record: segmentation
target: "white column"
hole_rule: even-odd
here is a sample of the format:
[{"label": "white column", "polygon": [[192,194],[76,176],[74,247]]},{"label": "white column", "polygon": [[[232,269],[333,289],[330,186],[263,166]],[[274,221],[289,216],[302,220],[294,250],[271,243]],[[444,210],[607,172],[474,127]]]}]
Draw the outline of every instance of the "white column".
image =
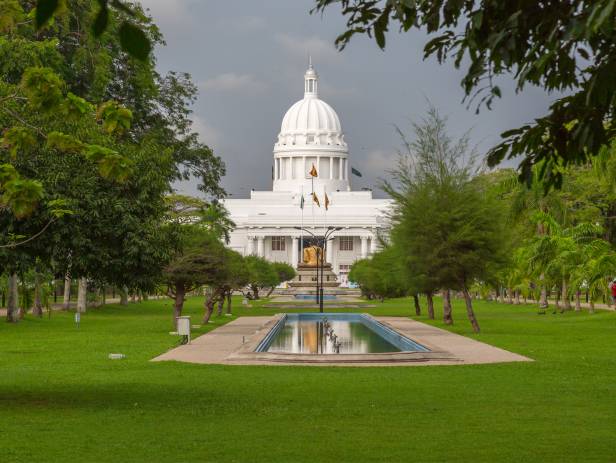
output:
[{"label": "white column", "polygon": [[338,179],[341,180],[343,179],[343,159],[344,158],[340,157],[338,162],[339,164],[339,172]]},{"label": "white column", "polygon": [[299,242],[297,237],[292,237],[292,251],[291,264],[293,268],[297,268],[298,264],[299,254],[298,248]]},{"label": "white column", "polygon": [[370,253],[373,254],[377,252],[378,248],[378,240],[376,235],[373,235],[370,239]]},{"label": "white column", "polygon": [[254,253],[254,237],[252,236],[247,236],[247,243],[245,255],[247,256],[249,255],[253,255]]},{"label": "white column", "polygon": [[302,159],[303,170],[302,177],[300,177],[302,180],[306,178],[307,174],[306,161],[306,156],[303,156]]},{"label": "white column", "polygon": [[261,257],[264,257],[264,238],[263,236],[259,236],[258,238],[257,236],[257,255]]},{"label": "white column", "polygon": [[333,259],[334,243],[334,239],[330,239],[327,243],[326,254],[326,262],[332,264],[333,264]]},{"label": "white column", "polygon": [[333,169],[334,162],[334,158],[332,155],[330,158],[330,173],[329,177],[330,179],[334,179],[333,173],[334,167]]},{"label": "white column", "polygon": [[317,155],[316,158],[316,167],[318,175],[318,178],[321,178],[322,172],[321,173],[320,159],[321,157]]},{"label": "white column", "polygon": [[366,236],[362,236],[360,237],[361,241],[361,258],[365,258],[367,257],[368,247],[368,239]]}]

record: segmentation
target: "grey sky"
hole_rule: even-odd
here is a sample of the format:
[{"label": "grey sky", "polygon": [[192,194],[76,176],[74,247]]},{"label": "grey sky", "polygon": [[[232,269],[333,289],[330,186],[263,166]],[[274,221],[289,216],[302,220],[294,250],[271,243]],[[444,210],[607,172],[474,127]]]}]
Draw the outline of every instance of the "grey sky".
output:
[{"label": "grey sky", "polygon": [[[199,99],[194,108],[195,128],[202,138],[226,163],[228,172],[222,184],[233,197],[247,197],[251,188],[270,189],[273,144],[279,131],[283,115],[292,104],[303,97],[303,76],[310,53],[320,78],[319,96],[332,105],[339,115],[350,147],[350,163],[364,174],[363,178],[352,177],[353,189],[373,187],[377,196],[376,185],[395,161],[400,142],[392,126],[409,127],[409,121],[421,118],[429,100],[449,119],[452,135],[457,136],[470,129],[473,142],[484,152],[498,141],[501,131],[519,126],[545,113],[553,98],[540,90],[531,88],[520,95],[515,95],[510,81],[500,82],[505,97],[496,102],[492,111],[485,109],[478,115],[462,103],[463,92],[459,84],[462,74],[450,64],[438,65],[435,60],[422,61],[422,48],[427,36],[420,33],[389,34],[386,52],[381,52],[369,38],[356,37],[343,52],[336,51],[333,45],[336,35],[344,30],[344,21],[337,8],[333,8],[324,16],[308,14],[315,2],[308,0],[141,0],[163,32],[168,46],[156,50],[159,70],[163,73],[169,70],[189,72],[200,89]],[[177,189],[195,195],[194,184],[181,184]]]}]

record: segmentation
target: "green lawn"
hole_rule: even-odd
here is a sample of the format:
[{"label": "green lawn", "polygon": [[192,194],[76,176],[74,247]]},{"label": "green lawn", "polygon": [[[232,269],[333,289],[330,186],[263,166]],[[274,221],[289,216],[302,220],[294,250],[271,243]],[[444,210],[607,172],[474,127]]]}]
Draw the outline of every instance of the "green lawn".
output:
[{"label": "green lawn", "polygon": [[[148,362],[153,357],[171,347],[177,340],[170,335],[170,302],[160,300],[124,307],[108,306],[83,315],[81,328],[75,329],[72,313],[54,313],[49,321],[28,318],[18,325],[0,324],[0,462],[261,462],[378,462],[616,461],[616,313],[539,315],[533,306],[511,306],[477,302],[477,313],[483,332],[475,338],[536,359],[533,363],[463,366],[355,368],[216,366]],[[382,315],[409,315],[412,309],[409,299],[380,302],[370,313]],[[453,331],[471,336],[461,301],[455,301]],[[190,299],[187,312],[198,319],[201,313],[201,300]],[[272,314],[277,310],[255,307],[236,314]],[[107,360],[110,351],[127,354],[126,360]],[[215,318],[209,329],[229,321],[229,317]]]}]

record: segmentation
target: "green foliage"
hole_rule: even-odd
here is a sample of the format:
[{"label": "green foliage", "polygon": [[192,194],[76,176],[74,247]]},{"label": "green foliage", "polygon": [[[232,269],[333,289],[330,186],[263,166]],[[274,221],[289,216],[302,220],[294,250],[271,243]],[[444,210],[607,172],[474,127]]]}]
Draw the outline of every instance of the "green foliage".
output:
[{"label": "green foliage", "polygon": [[97,118],[103,122],[103,127],[106,132],[111,134],[114,133],[121,134],[130,128],[132,117],[132,112],[126,108],[113,101],[108,101],[99,106],[97,113]]},{"label": "green foliage", "polygon": [[19,219],[23,218],[31,214],[37,207],[40,201],[44,197],[42,183],[40,181],[24,179],[17,177],[2,183],[0,190],[3,194],[0,198],[0,208],[7,208]]},{"label": "green foliage", "polygon": [[65,85],[61,78],[50,68],[36,67],[30,67],[25,70],[21,82],[21,87],[24,93],[28,98],[30,106],[35,110],[40,110],[47,111],[58,107],[63,100],[63,90]]},{"label": "green foliage", "polygon": [[244,258],[244,263],[248,271],[249,277],[249,281],[248,283],[252,290],[252,296],[255,300],[259,298],[259,290],[266,288],[272,288],[281,283],[280,278],[273,265],[265,259],[258,256],[251,255]]},{"label": "green foliage", "polygon": [[477,102],[477,112],[484,104],[489,110],[495,98],[501,97],[501,91],[494,81],[499,75],[514,74],[517,92],[529,84],[565,94],[553,103],[548,114],[529,124],[502,134],[504,141],[492,149],[488,156],[488,164],[493,167],[504,159],[523,158],[519,168],[521,179],[530,183],[534,165],[541,165],[538,175],[547,185],[561,187],[564,167],[582,164],[597,156],[616,134],[614,116],[616,105],[616,85],[612,45],[616,36],[616,13],[614,0],[574,0],[567,2],[529,2],[525,0],[487,0],[478,5],[474,2],[438,0],[427,1],[389,0],[316,0],[314,11],[322,13],[331,5],[340,5],[347,22],[345,31],[335,40],[339,48],[344,48],[355,34],[366,34],[374,38],[380,49],[386,46],[386,34],[393,22],[403,31],[423,28],[431,37],[424,46],[424,57],[435,57],[440,63],[452,59],[456,68],[467,66],[461,85],[470,104]]},{"label": "green foliage", "polygon": [[37,141],[35,133],[27,127],[16,126],[10,128],[4,133],[4,137],[0,141],[0,145],[6,149],[8,149],[10,157],[14,160],[17,156],[18,152],[28,152],[35,146]]},{"label": "green foliage", "polygon": [[[94,111],[94,106],[86,100],[68,91],[63,109],[65,115],[70,118],[76,119]],[[130,125],[130,118],[129,120],[129,126],[125,128],[128,128]]]},{"label": "green foliage", "polygon": [[0,3],[0,33],[9,33],[13,32],[19,22],[23,20],[24,13],[18,0],[5,0]]},{"label": "green foliage", "polygon": [[146,60],[151,51],[151,45],[145,33],[137,26],[128,22],[124,22],[120,27],[119,32],[120,43],[125,51],[130,54],[141,60]]},{"label": "green foliage", "polygon": [[[85,144],[76,138],[76,137],[62,133],[57,131],[52,131],[47,136],[47,141],[46,146],[50,149],[56,149],[63,153],[80,153],[84,150]],[[109,151],[114,152],[111,150],[107,150]]]},{"label": "green foliage", "polygon": [[[118,33],[120,43],[124,51],[140,60],[145,61],[149,58],[152,47],[151,41],[140,25],[130,21],[125,20],[121,22]],[[93,36],[98,39],[109,27],[111,14],[109,6],[114,8],[118,13],[123,13],[129,17],[136,18],[140,13],[136,10],[132,4],[119,0],[97,0],[99,8],[91,27]],[[65,7],[65,0],[37,0],[37,5],[35,10],[36,25],[37,29],[41,29],[46,25],[53,22],[53,16],[64,13]]]},{"label": "green foliage", "polygon": [[288,281],[292,280],[296,275],[295,269],[290,265],[286,263],[282,262],[272,262],[271,264],[274,270],[277,275],[279,283],[278,284]]}]

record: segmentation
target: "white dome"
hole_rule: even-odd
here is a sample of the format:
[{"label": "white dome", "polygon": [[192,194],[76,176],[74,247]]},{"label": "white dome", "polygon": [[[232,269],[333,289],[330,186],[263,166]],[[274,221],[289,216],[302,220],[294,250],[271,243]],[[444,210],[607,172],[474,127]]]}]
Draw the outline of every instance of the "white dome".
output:
[{"label": "white dome", "polygon": [[318,98],[318,76],[311,65],[305,75],[305,89],[304,98],[292,105],[283,118],[280,131],[276,145],[280,147],[315,145],[322,145],[336,147],[346,147],[339,117],[335,111],[329,104]]},{"label": "white dome", "polygon": [[304,77],[304,98],[292,105],[283,118],[279,135],[274,147],[274,163],[272,171],[273,183],[273,191],[316,192],[350,191],[348,175],[348,147],[345,141],[339,117],[330,105],[318,98],[318,76],[311,63]]},{"label": "white dome", "polygon": [[[278,139],[278,144],[288,145],[289,144],[309,144],[342,145],[343,139],[341,124],[338,116],[331,106],[319,98],[305,98],[295,103],[286,113],[281,124],[281,130]],[[305,139],[309,135],[313,135],[312,143],[308,143]]]}]

